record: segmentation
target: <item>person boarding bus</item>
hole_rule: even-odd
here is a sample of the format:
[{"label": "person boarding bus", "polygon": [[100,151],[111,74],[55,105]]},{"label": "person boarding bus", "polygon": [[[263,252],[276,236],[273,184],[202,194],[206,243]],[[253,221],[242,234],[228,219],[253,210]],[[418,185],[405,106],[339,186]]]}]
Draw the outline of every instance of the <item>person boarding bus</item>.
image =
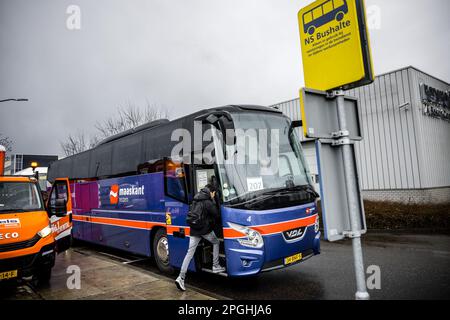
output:
[{"label": "person boarding bus", "polygon": [[187,216],[187,222],[190,226],[190,233],[189,246],[181,267],[180,273],[175,282],[178,289],[185,292],[185,287],[184,283],[187,270],[189,265],[202,238],[205,239],[213,244],[213,273],[220,273],[225,271],[224,267],[220,266],[219,261],[219,245],[220,243],[214,231],[216,222],[220,219],[219,214],[215,200],[216,189],[210,184],[208,184],[196,194],[190,211]]}]

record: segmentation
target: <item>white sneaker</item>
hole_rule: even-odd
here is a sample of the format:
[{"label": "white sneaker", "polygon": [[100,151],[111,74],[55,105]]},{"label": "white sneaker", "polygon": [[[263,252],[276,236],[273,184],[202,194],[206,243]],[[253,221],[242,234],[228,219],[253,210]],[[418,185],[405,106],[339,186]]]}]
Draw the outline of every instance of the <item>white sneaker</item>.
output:
[{"label": "white sneaker", "polygon": [[220,273],[225,272],[226,269],[223,267],[219,265],[217,266],[213,266],[213,273]]},{"label": "white sneaker", "polygon": [[184,279],[182,279],[179,275],[175,281],[177,288],[182,291],[186,291],[184,283]]}]

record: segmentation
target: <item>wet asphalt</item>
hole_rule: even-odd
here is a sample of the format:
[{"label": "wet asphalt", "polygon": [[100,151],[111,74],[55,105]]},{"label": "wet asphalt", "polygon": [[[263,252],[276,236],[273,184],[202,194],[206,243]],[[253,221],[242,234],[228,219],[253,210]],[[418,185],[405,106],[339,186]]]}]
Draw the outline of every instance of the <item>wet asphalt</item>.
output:
[{"label": "wet asphalt", "polygon": [[[188,273],[186,281],[188,288],[207,294],[212,294],[215,298],[244,299],[309,300],[331,299],[346,300],[353,299],[356,287],[353,263],[351,240],[346,240],[334,243],[321,242],[322,253],[306,261],[288,268],[261,274],[250,278],[228,278],[206,273]],[[380,284],[382,288],[369,290],[372,299],[378,300],[409,299],[450,299],[450,236],[439,234],[419,234],[391,232],[370,232],[363,237],[364,267],[379,266],[381,273]],[[152,260],[130,255],[123,252],[77,242],[71,250],[82,254],[122,263],[132,266],[135,271],[145,273],[150,272],[170,282],[175,279],[176,275],[168,276],[161,274]],[[28,290],[26,282],[14,292],[22,297],[27,296]],[[52,297],[58,299],[58,296],[52,293]]]},{"label": "wet asphalt", "polygon": [[[248,279],[233,279],[219,278],[213,275],[194,274],[187,279],[189,283],[207,290],[215,292],[233,299],[279,299],[283,300],[300,299],[354,299],[356,284],[353,261],[351,239],[337,243],[329,243],[322,240],[322,253],[304,262],[286,269],[264,273],[256,277]],[[381,275],[380,281],[381,289],[368,290],[372,299],[450,299],[450,237],[439,235],[403,235],[370,233],[364,237],[363,244],[365,267],[375,265],[380,267]]]},{"label": "wet asphalt", "polygon": [[[265,273],[249,278],[227,278],[206,273],[189,273],[185,282],[190,285],[232,299],[248,299],[309,300],[331,299],[346,300],[354,299],[356,287],[351,240],[345,240],[335,243],[321,242],[322,253],[302,263],[283,269]],[[369,232],[363,239],[363,247],[365,268],[374,265],[380,268],[381,275],[380,282],[381,288],[368,290],[372,299],[384,300],[425,299],[450,299],[450,236],[435,234],[413,234],[377,232]],[[148,260],[139,260],[131,264],[137,267],[159,273],[154,263]]]}]

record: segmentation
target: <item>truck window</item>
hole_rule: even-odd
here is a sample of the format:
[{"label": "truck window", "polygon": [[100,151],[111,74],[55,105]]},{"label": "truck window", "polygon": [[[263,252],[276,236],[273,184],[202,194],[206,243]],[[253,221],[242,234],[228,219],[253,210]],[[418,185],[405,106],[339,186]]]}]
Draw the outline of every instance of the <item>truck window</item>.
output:
[{"label": "truck window", "polygon": [[[50,208],[54,208],[56,203],[56,199],[63,199],[67,202],[68,200],[67,195],[68,195],[66,182],[65,184],[65,182],[56,181],[55,183],[50,196]],[[53,210],[52,210],[51,214],[54,214]]]},{"label": "truck window", "polygon": [[43,210],[42,202],[41,197],[35,184],[28,182],[0,182],[0,213],[4,212],[19,211],[32,211]]}]

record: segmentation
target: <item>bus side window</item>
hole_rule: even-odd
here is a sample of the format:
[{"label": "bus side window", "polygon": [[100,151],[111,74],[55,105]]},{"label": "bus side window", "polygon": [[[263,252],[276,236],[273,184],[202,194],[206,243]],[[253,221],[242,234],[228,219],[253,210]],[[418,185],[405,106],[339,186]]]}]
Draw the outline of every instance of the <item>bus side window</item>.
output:
[{"label": "bus side window", "polygon": [[333,11],[333,2],[331,1],[327,1],[329,2],[324,3],[322,7],[323,9],[323,14],[326,14],[332,11]]},{"label": "bus side window", "polygon": [[344,6],[345,6],[344,0],[333,0],[335,10],[336,9],[340,8]]},{"label": "bus side window", "polygon": [[317,7],[319,8],[315,8],[313,11],[313,19],[317,19],[321,17],[323,14],[322,7]]},{"label": "bus side window", "polygon": [[162,160],[155,160],[153,161],[149,161],[138,165],[138,174],[144,174],[162,172],[164,169],[164,161]]},{"label": "bus side window", "polygon": [[186,179],[182,163],[174,161],[167,159],[165,162],[164,175],[165,179],[165,191],[166,195],[182,202],[187,203]]},{"label": "bus side window", "polygon": [[312,11],[305,13],[303,17],[304,21],[304,24],[310,23],[313,19],[312,15]]}]

